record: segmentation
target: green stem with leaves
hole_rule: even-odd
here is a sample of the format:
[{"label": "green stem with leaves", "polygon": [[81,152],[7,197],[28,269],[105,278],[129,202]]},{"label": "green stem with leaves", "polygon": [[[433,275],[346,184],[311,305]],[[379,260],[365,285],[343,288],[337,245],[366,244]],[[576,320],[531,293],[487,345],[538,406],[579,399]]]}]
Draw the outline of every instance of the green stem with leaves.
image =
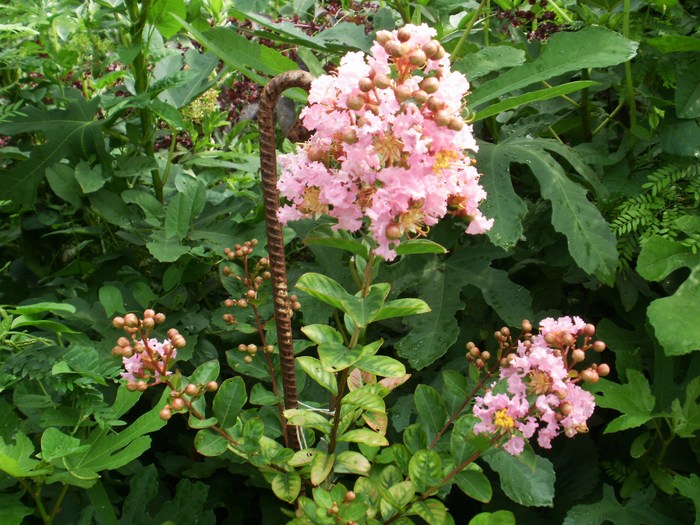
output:
[{"label": "green stem with leaves", "polygon": [[467,24],[463,33],[460,39],[455,47],[451,53],[452,57],[459,57],[459,54],[469,35],[480,15],[488,0],[482,0],[478,7],[476,11]]}]

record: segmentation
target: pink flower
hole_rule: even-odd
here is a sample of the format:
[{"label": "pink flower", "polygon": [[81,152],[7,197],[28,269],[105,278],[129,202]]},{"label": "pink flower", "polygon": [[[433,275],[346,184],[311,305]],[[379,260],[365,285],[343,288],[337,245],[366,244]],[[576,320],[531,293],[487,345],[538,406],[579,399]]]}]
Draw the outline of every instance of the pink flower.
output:
[{"label": "pink flower", "polygon": [[408,25],[402,28],[402,39],[398,40],[398,32],[382,32],[380,40],[374,43],[369,57],[359,53],[348,53],[342,60],[336,76],[323,76],[313,82],[308,99],[309,104],[302,112],[303,125],[316,134],[296,152],[281,157],[279,188],[287,203],[278,214],[281,222],[324,214],[337,219],[337,227],[353,232],[365,226],[376,243],[376,253],[388,260],[393,259],[401,239],[422,236],[447,213],[462,217],[470,222],[465,232],[473,234],[486,232],[494,222],[480,214],[479,205],[487,196],[467,152],[478,149],[470,128],[461,117],[462,101],[470,85],[461,73],[450,71],[449,58],[434,37],[436,31],[424,24],[419,26]]},{"label": "pink flower", "polygon": [[551,332],[555,333],[557,332],[566,331],[575,337],[582,331],[586,324],[580,317],[575,316],[572,318],[567,316],[556,319],[547,318],[540,321],[540,334],[544,336]]},{"label": "pink flower", "polygon": [[[177,349],[171,345],[170,340],[166,338],[162,343],[153,337],[146,342],[147,349],[140,353],[135,353],[130,358],[122,357],[125,371],[121,373],[121,376],[128,381],[138,381],[150,376],[154,377],[158,381],[162,376],[162,362],[175,359],[177,353]],[[172,371],[167,371],[165,375],[171,375]],[[156,360],[155,364],[151,356]]]}]

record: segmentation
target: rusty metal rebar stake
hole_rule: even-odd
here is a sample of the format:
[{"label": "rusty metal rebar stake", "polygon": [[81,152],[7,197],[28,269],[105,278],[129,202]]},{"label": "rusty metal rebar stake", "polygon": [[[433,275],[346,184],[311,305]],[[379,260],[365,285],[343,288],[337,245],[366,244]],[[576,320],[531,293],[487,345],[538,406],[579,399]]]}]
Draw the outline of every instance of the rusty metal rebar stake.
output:
[{"label": "rusty metal rebar stake", "polygon": [[[267,247],[269,255],[275,318],[282,376],[285,409],[296,409],[298,404],[291,322],[292,312],[286,274],[286,262],[282,229],[277,214],[279,207],[279,194],[277,183],[276,145],[274,111],[278,98],[286,89],[298,87],[308,91],[314,78],[310,73],[300,70],[285,72],[275,77],[266,85],[261,94],[258,119],[259,125],[261,169],[267,240]],[[300,447],[295,427],[281,422],[286,430],[285,439],[288,447],[299,451]]]}]

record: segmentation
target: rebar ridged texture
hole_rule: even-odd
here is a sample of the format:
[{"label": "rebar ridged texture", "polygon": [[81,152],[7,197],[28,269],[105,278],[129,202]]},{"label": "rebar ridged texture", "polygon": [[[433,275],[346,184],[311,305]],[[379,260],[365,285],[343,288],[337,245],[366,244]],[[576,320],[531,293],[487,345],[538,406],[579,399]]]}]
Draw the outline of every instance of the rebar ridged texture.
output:
[{"label": "rebar ridged texture", "polygon": [[[291,321],[292,313],[286,274],[286,262],[282,229],[277,214],[279,207],[279,192],[277,186],[276,144],[274,110],[279,96],[287,89],[294,87],[309,90],[313,77],[310,73],[298,70],[285,72],[275,77],[266,85],[261,94],[258,119],[259,123],[261,168],[268,252],[269,256],[276,326],[282,376],[285,409],[297,408],[298,404]],[[300,447],[295,427],[288,425],[284,421],[286,445],[298,451]]]}]

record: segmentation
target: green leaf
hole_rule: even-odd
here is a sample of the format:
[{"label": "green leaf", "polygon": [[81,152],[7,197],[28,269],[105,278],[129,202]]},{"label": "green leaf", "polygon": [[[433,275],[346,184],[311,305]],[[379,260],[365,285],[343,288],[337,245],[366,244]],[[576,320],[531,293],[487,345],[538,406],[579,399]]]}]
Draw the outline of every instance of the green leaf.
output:
[{"label": "green leaf", "polygon": [[319,358],[325,370],[331,372],[337,372],[343,370],[356,363],[362,355],[363,347],[359,345],[352,349],[347,348],[344,344],[336,342],[319,344],[318,349]]},{"label": "green leaf", "polygon": [[700,39],[692,36],[672,36],[670,35],[647,39],[646,38],[645,42],[661,51],[662,53],[685,52],[695,52],[700,51]]},{"label": "green leaf", "polygon": [[499,474],[502,489],[508,497],[517,503],[526,506],[553,506],[555,473],[552,464],[549,460],[535,455],[527,449],[518,456],[512,456],[500,448],[496,453],[484,456],[484,460],[488,463],[491,468]]},{"label": "green leaf", "polygon": [[39,302],[26,305],[18,306],[8,309],[8,312],[17,315],[26,315],[30,316],[36,314],[44,314],[48,312],[55,313],[75,313],[76,309],[74,305],[64,303],[46,302]]},{"label": "green leaf", "polygon": [[50,427],[43,432],[41,439],[41,443],[42,459],[48,462],[52,462],[57,459],[77,453],[83,452],[89,448],[89,445],[81,445],[80,439],[69,436],[63,433],[55,427]]},{"label": "green leaf", "polygon": [[73,159],[86,159],[96,154],[108,167],[110,163],[101,129],[103,123],[95,118],[100,105],[99,96],[87,101],[75,91],[65,93],[69,99],[65,109],[56,109],[45,111],[29,106],[22,108],[23,115],[17,117],[10,122],[0,123],[0,134],[9,135],[40,131],[46,139],[45,143],[32,148],[30,158],[3,172],[2,177],[3,182],[0,188],[0,200],[8,200],[23,207],[31,206],[35,199],[37,189],[45,174],[47,168],[66,158]]},{"label": "green leaf", "polygon": [[261,74],[272,77],[285,71],[297,69],[297,64],[274,49],[255,43],[236,33],[234,29],[220,27],[200,32],[180,18],[183,26],[204,46],[227,64],[259,84],[265,84],[268,79]]},{"label": "green leaf", "polygon": [[219,360],[213,359],[198,366],[189,378],[189,382],[198,385],[205,385],[212,381],[216,381],[220,372],[220,365]]},{"label": "green leaf", "polygon": [[410,239],[399,244],[395,250],[398,255],[419,254],[442,254],[447,253],[447,249],[435,242],[428,239]]},{"label": "green leaf", "polygon": [[295,361],[310,377],[324,388],[330,391],[333,395],[337,395],[338,391],[337,379],[334,374],[325,370],[321,362],[318,360],[309,356],[300,356],[295,359]]},{"label": "green leaf", "polygon": [[455,477],[455,481],[460,489],[469,497],[483,503],[488,503],[492,497],[492,487],[487,477],[479,470],[468,468],[458,473]]},{"label": "green leaf", "polygon": [[502,510],[494,513],[486,512],[479,513],[470,520],[468,525],[516,525],[515,516],[509,511]]},{"label": "green leaf", "polygon": [[415,405],[421,421],[425,424],[427,428],[433,435],[442,429],[447,420],[448,416],[444,402],[439,393],[433,387],[423,384],[419,384],[416,388],[414,396]]},{"label": "green leaf", "polygon": [[318,345],[326,343],[342,343],[343,341],[342,334],[334,328],[327,325],[319,324],[314,324],[301,327],[302,332],[312,341]]},{"label": "green leaf", "polygon": [[677,242],[656,235],[644,242],[638,259],[637,272],[647,280],[661,281],[673,271],[684,266],[691,268],[690,275],[676,290],[673,295],[652,301],[647,310],[647,316],[654,329],[654,334],[668,356],[682,355],[700,349],[700,323],[695,322],[700,316],[700,255],[693,254],[689,248]]},{"label": "green leaf", "polygon": [[226,452],[229,443],[227,439],[217,432],[207,428],[198,431],[195,437],[194,442],[197,452],[203,455],[203,456],[212,457],[218,456]]},{"label": "green leaf", "polygon": [[24,493],[23,491],[15,493],[9,494],[6,493],[0,494],[0,523],[7,525],[20,525],[24,522],[24,518],[34,513],[34,509],[26,506],[20,501]]},{"label": "green leaf", "polygon": [[75,177],[74,170],[65,164],[56,163],[51,167],[46,168],[45,174],[48,183],[54,193],[59,197],[73,206],[78,209],[82,207],[81,197],[83,192]]},{"label": "green leaf", "polygon": [[255,383],[251,389],[250,398],[250,403],[255,405],[266,406],[270,406],[279,404],[280,402],[279,398],[272,392],[268,390],[260,383]]},{"label": "green leaf", "polygon": [[653,487],[634,492],[624,506],[615,497],[615,490],[610,485],[603,485],[603,496],[600,501],[589,504],[576,505],[569,510],[562,525],[579,525],[583,523],[594,525],[604,525],[612,522],[616,525],[638,525],[642,522],[646,525],[681,525],[678,521],[656,511],[649,503],[655,499],[655,492]]},{"label": "green leaf", "polygon": [[430,525],[445,525],[449,522],[447,520],[448,514],[445,505],[439,500],[430,498],[422,501],[417,501],[413,503],[410,509],[410,513],[418,515]]},{"label": "green leaf", "polygon": [[367,411],[384,413],[387,410],[383,399],[378,395],[371,391],[372,386],[368,386],[347,393],[343,399],[343,404],[348,403],[354,405]]},{"label": "green leaf", "polygon": [[460,297],[461,287],[455,285],[455,276],[442,260],[432,259],[427,263],[418,261],[414,264],[422,264],[419,270],[415,271],[412,277],[420,288],[420,299],[425,301],[430,307],[431,311],[405,322],[411,330],[395,345],[399,356],[407,359],[412,368],[419,370],[432,363],[447,352],[457,338],[459,330],[455,314],[465,306]]},{"label": "green leaf", "polygon": [[0,470],[15,478],[20,478],[37,475],[45,474],[49,470],[37,468],[42,464],[29,456],[34,456],[34,448],[30,439],[23,432],[19,431],[14,436],[15,445],[10,445],[0,438]]},{"label": "green leaf", "polygon": [[331,431],[331,424],[327,417],[315,411],[303,409],[288,409],[284,411],[284,415],[290,425],[302,427],[306,427],[316,429],[327,435],[329,435]]},{"label": "green leaf", "polygon": [[401,481],[388,488],[382,495],[382,499],[380,503],[380,511],[383,518],[387,520],[394,516],[399,512],[402,512],[412,499],[415,493],[415,488],[410,481]]},{"label": "green leaf", "polygon": [[362,475],[368,475],[371,469],[371,464],[367,458],[358,452],[352,451],[343,451],[338,454],[335,462],[334,471],[337,473],[346,473]]},{"label": "green leaf", "polygon": [[162,36],[166,40],[175,35],[182,26],[173,15],[176,15],[180,18],[185,18],[186,14],[186,8],[184,0],[155,0],[149,5],[148,14],[149,22],[157,27]]},{"label": "green leaf", "polygon": [[676,110],[678,117],[687,119],[700,117],[700,74],[697,69],[697,61],[694,66],[683,68],[679,68],[677,75],[677,80],[678,84],[676,89],[675,96]]},{"label": "green leaf", "polygon": [[119,288],[111,285],[105,285],[100,288],[98,294],[99,300],[105,310],[106,315],[109,317],[116,313],[122,312],[124,308],[124,302],[122,294]]},{"label": "green leaf", "polygon": [[628,384],[618,384],[603,378],[591,386],[591,390],[596,393],[596,405],[605,408],[612,408],[624,414],[610,423],[604,432],[609,433],[636,427],[645,423],[654,417],[652,414],[656,401],[652,394],[648,381],[641,372],[628,368],[627,373]]},{"label": "green leaf", "polygon": [[296,288],[303,291],[309,295],[337,309],[343,310],[343,300],[348,300],[348,298],[353,298],[338,282],[324,275],[316,273],[306,273],[300,277],[296,284]]},{"label": "green leaf", "polygon": [[282,473],[277,473],[272,480],[271,487],[275,495],[280,499],[289,503],[292,503],[297,497],[301,489],[301,477],[295,472],[286,472]]},{"label": "green leaf", "polygon": [[368,248],[358,240],[353,238],[339,237],[308,237],[303,240],[305,244],[313,246],[326,246],[341,249],[360,256],[366,259],[368,255]]},{"label": "green leaf", "polygon": [[518,66],[525,62],[525,52],[517,48],[505,45],[491,46],[485,47],[474,53],[468,54],[453,64],[452,69],[464,73],[470,81],[486,75],[491,72]]},{"label": "green leaf", "polygon": [[129,484],[129,491],[123,503],[121,516],[119,521],[119,525],[138,525],[139,519],[144,516],[148,515],[147,508],[148,503],[151,502],[156,495],[158,490],[158,475],[156,467],[151,464],[137,471],[131,478]]},{"label": "green leaf", "polygon": [[408,472],[411,479],[417,487],[419,491],[424,491],[429,488],[437,486],[442,478],[442,462],[438,453],[433,450],[427,449],[423,449],[414,453],[409,463]]},{"label": "green leaf", "polygon": [[247,401],[247,396],[245,384],[241,376],[226,379],[220,386],[217,392],[212,405],[213,412],[219,423],[220,427],[224,428],[228,428],[232,426],[236,423],[240,411]]},{"label": "green leaf", "polygon": [[180,240],[184,239],[189,231],[192,208],[192,199],[187,195],[179,192],[168,204],[166,209],[165,226],[165,234],[166,238],[176,238]]},{"label": "green leaf", "polygon": [[673,485],[679,492],[683,496],[692,500],[696,510],[696,514],[694,524],[696,525],[700,525],[700,477],[693,473],[688,476],[690,477],[674,476]]},{"label": "green leaf", "polygon": [[311,461],[310,470],[310,480],[313,485],[320,485],[328,476],[333,468],[335,458],[334,454],[327,454],[324,452],[319,450],[314,456]]},{"label": "green leaf", "polygon": [[350,430],[342,434],[337,441],[361,443],[372,446],[388,446],[389,444],[388,440],[382,435],[368,429],[361,428],[361,429]]},{"label": "green leaf", "polygon": [[558,32],[550,38],[537,59],[501,74],[497,78],[483,83],[468,96],[468,104],[474,108],[488,101],[515,90],[567,73],[587,68],[603,68],[626,62],[636,55],[637,43],[601,26],[591,26],[576,32]]},{"label": "green leaf", "polygon": [[375,316],[374,321],[419,314],[426,313],[431,310],[427,303],[423,300],[411,298],[406,298],[402,299],[398,299],[386,302],[378,314]]},{"label": "green leaf", "polygon": [[83,193],[86,194],[96,192],[104,186],[106,180],[102,175],[102,170],[100,165],[90,167],[86,162],[80,162],[75,169],[75,178],[81,188]]},{"label": "green leaf", "polygon": [[390,289],[390,285],[386,283],[379,283],[371,286],[366,297],[350,296],[342,300],[342,310],[348,314],[359,328],[363,328],[369,325],[380,312],[389,293]]},{"label": "green leaf", "polygon": [[479,121],[508,110],[533,102],[547,100],[561,96],[597,85],[599,83],[592,81],[575,81],[560,85],[530,92],[509,98],[498,103],[489,106],[476,114],[474,121]]},{"label": "green leaf", "polygon": [[387,356],[367,356],[358,360],[355,364],[356,367],[365,372],[384,377],[403,377],[406,373],[406,367],[399,361]]}]

